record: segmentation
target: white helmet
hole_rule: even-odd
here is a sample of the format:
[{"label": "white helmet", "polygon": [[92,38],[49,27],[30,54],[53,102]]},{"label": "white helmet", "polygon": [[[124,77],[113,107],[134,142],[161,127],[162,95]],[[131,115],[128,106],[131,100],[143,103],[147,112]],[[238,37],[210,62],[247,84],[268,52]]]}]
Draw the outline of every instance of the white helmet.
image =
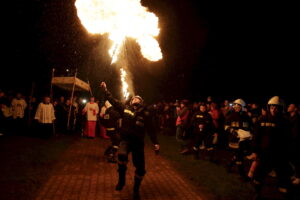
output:
[{"label": "white helmet", "polygon": [[233,103],[233,104],[237,104],[241,106],[242,106],[243,109],[246,105],[245,101],[241,99],[236,99]]},{"label": "white helmet", "polygon": [[274,105],[283,106],[283,101],[278,97],[280,96],[276,96],[272,97],[268,102],[268,105]]}]

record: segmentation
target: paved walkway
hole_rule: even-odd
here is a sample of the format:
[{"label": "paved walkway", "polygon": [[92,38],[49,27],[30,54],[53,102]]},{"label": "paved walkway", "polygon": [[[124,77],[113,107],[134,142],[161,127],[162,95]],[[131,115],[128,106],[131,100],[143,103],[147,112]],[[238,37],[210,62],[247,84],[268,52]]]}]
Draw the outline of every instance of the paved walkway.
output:
[{"label": "paved walkway", "polygon": [[[109,141],[97,138],[95,139],[85,139],[83,138],[74,144],[62,155],[55,168],[51,173],[49,180],[44,185],[38,193],[36,200],[120,200],[130,200],[132,195],[134,168],[130,161],[128,167],[126,185],[121,192],[115,191],[114,188],[118,180],[117,173],[117,165],[106,162],[103,155],[105,148],[109,145]],[[146,174],[141,187],[140,193],[143,200],[203,200],[205,199],[201,194],[201,198],[195,187],[193,186],[173,168],[167,160],[160,156],[156,156],[147,145],[145,150],[146,156]]]}]

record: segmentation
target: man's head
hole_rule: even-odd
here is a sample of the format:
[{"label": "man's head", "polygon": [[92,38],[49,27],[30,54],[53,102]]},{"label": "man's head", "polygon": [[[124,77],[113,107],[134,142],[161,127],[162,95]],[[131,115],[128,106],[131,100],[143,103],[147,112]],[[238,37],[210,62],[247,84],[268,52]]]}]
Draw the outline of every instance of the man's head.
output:
[{"label": "man's head", "polygon": [[143,101],[142,97],[141,97],[137,95],[135,96],[134,96],[131,98],[130,105],[136,106],[141,105],[143,105],[144,101]]},{"label": "man's head", "polygon": [[16,96],[17,99],[21,99],[22,95],[21,93],[17,93]]},{"label": "man's head", "polygon": [[283,112],[283,108],[284,104],[282,100],[278,97],[280,96],[275,96],[271,98],[268,102],[268,108],[271,115],[274,116],[278,114]]},{"label": "man's head", "polygon": [[287,111],[287,112],[292,113],[297,112],[297,108],[296,104],[292,103],[290,104],[289,105]]},{"label": "man's head", "polygon": [[60,102],[63,103],[65,100],[64,96],[61,96],[60,98]]},{"label": "man's head", "polygon": [[236,99],[233,103],[233,108],[235,112],[240,112],[241,111],[245,108],[246,104],[244,100],[240,99]]},{"label": "man's head", "polygon": [[94,97],[90,97],[90,102],[94,103],[95,102],[95,98]]},{"label": "man's head", "polygon": [[180,108],[183,108],[187,106],[188,104],[188,100],[185,99],[181,101],[180,104]]},{"label": "man's head", "polygon": [[44,98],[44,102],[45,104],[49,104],[50,102],[50,97],[49,96],[45,96]]},{"label": "man's head", "polygon": [[69,106],[70,104],[71,106],[71,100],[69,99],[67,99],[65,104]]},{"label": "man's head", "polygon": [[205,103],[201,103],[199,107],[200,111],[202,112],[206,112],[207,111],[207,107]]}]

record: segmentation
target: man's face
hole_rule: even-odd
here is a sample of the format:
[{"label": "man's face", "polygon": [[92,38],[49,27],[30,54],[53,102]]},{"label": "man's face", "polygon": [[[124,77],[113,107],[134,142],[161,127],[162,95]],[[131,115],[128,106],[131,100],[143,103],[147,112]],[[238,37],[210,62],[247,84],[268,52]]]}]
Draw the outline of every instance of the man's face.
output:
[{"label": "man's face", "polygon": [[202,112],[206,112],[206,106],[202,105],[200,107],[200,111]]},{"label": "man's face", "polygon": [[62,97],[64,96],[60,97],[60,102],[64,102],[64,97]]},{"label": "man's face", "polygon": [[19,93],[15,96],[19,99],[21,98],[21,94]]},{"label": "man's face", "polygon": [[234,104],[233,107],[235,112],[240,112],[242,110],[242,106],[238,104]]},{"label": "man's face", "polygon": [[182,102],[180,105],[180,108],[184,108],[185,106]]},{"label": "man's face", "polygon": [[91,97],[90,100],[90,102],[95,102],[95,98],[93,97]]},{"label": "man's face", "polygon": [[278,106],[272,105],[271,105],[270,108],[270,114],[273,116],[277,115],[278,111],[279,113]]},{"label": "man's face", "polygon": [[295,112],[296,111],[296,107],[295,104],[290,104],[288,107],[288,108],[287,112],[291,113],[289,112]]},{"label": "man's face", "polygon": [[134,97],[131,102],[132,106],[134,104],[141,104],[141,100],[140,99],[135,97],[135,99]]},{"label": "man's face", "polygon": [[45,97],[44,101],[45,101],[46,104],[49,104],[50,102],[50,97]]}]

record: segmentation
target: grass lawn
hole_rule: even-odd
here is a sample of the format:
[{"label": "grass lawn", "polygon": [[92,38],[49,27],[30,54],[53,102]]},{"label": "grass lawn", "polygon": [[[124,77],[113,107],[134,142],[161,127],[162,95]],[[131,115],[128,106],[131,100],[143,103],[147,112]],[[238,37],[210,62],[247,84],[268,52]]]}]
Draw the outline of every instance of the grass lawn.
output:
[{"label": "grass lawn", "polygon": [[25,200],[33,198],[38,190],[47,179],[54,165],[64,151],[75,141],[75,137],[59,136],[46,140],[31,137],[11,136],[9,137],[4,137],[0,138],[0,158],[1,162],[0,167],[0,199],[5,200]]}]

